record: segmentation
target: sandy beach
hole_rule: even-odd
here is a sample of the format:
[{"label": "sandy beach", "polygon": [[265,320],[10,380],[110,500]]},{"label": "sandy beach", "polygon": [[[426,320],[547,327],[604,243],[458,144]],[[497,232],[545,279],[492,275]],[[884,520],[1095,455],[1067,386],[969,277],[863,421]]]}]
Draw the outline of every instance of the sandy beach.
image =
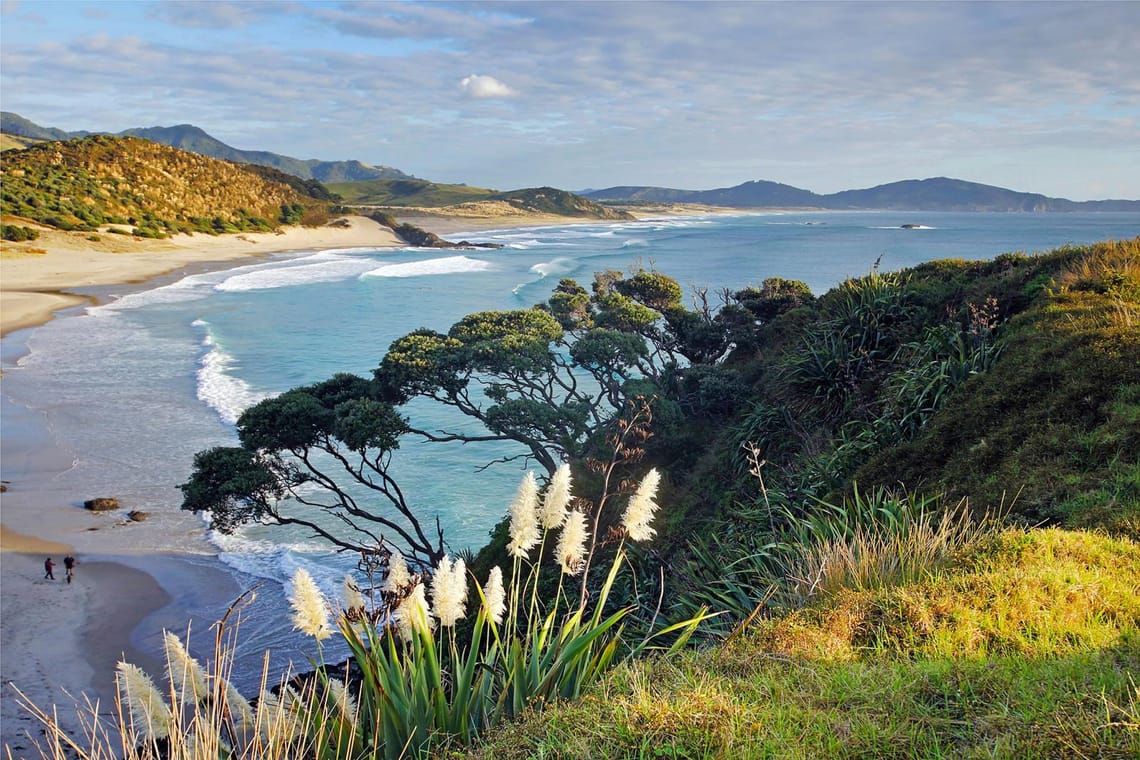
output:
[{"label": "sandy beach", "polygon": [[[5,406],[3,437],[20,442],[20,448],[7,447],[3,462],[4,478],[0,533],[0,681],[0,742],[17,757],[37,757],[28,738],[40,736],[40,726],[18,703],[17,687],[33,704],[50,709],[55,704],[61,726],[78,729],[75,705],[98,699],[102,714],[114,710],[114,666],[123,657],[160,676],[163,666],[132,640],[143,620],[158,615],[172,627],[182,626],[179,596],[192,587],[206,589],[219,607],[233,600],[240,591],[227,574],[165,556],[132,557],[130,533],[110,523],[95,532],[81,520],[83,510],[54,509],[51,478],[71,464],[36,420]],[[56,311],[96,300],[82,289],[99,286],[147,282],[189,271],[237,265],[254,257],[321,248],[394,247],[405,245],[391,230],[367,218],[353,216],[336,226],[285,229],[281,232],[219,236],[181,235],[167,241],[143,240],[115,234],[69,233],[43,228],[37,241],[4,244],[0,258],[0,332],[5,335],[48,322]],[[73,584],[66,584],[62,560],[67,551],[75,551],[80,563]],[[55,559],[55,581],[44,578],[44,559]],[[209,551],[203,539],[198,551]],[[208,575],[189,582],[186,577]],[[211,619],[195,623],[207,627]]]},{"label": "sandy beach", "polygon": [[[230,574],[202,563],[215,553],[194,517],[183,513],[152,515],[186,537],[185,557],[151,553],[134,545],[129,525],[121,517],[99,516],[60,502],[51,480],[72,462],[36,416],[4,403],[4,489],[0,519],[0,668],[4,685],[0,698],[0,741],[18,757],[31,752],[27,734],[39,735],[34,719],[17,704],[15,686],[38,706],[57,705],[60,724],[76,729],[74,704],[97,699],[104,714],[113,711],[114,664],[124,657],[160,677],[163,665],[151,655],[161,625],[177,630],[191,612],[222,610],[242,592]],[[44,228],[36,241],[3,244],[0,260],[0,332],[17,340],[6,347],[6,362],[22,354],[22,339],[12,333],[46,323],[59,310],[96,302],[100,286],[135,284],[142,287],[189,272],[237,266],[252,259],[287,252],[339,248],[404,246],[391,230],[364,216],[349,216],[336,226],[285,229],[281,232],[216,236],[183,234],[167,241],[143,240],[115,234],[68,233]],[[598,221],[539,215],[504,214],[495,209],[454,216],[422,209],[406,209],[396,217],[455,241],[457,232]],[[710,213],[711,209],[671,206],[636,208],[638,217]],[[61,559],[70,550],[81,560],[74,584],[65,583]],[[56,561],[56,581],[44,579],[43,562],[49,555]],[[205,630],[214,620],[197,618],[193,626]],[[137,640],[144,629],[151,638],[142,647]]]},{"label": "sandy beach", "polygon": [[235,235],[179,235],[167,240],[146,240],[118,234],[69,233],[41,227],[38,240],[19,243],[4,241],[0,254],[0,334],[45,323],[55,311],[84,303],[90,299],[74,290],[93,286],[142,282],[193,267],[222,266],[260,255],[321,248],[379,247],[400,246],[404,243],[388,228],[364,216],[344,217],[344,225],[315,228],[291,227],[275,233],[247,233]]}]

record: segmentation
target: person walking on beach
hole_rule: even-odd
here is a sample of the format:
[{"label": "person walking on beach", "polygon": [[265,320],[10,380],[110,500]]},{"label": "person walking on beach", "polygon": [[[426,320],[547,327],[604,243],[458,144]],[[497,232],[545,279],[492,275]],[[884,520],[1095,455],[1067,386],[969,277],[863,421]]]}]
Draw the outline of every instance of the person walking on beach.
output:
[{"label": "person walking on beach", "polygon": [[74,567],[76,563],[75,559],[69,552],[64,559],[64,563],[66,571],[66,580],[69,585],[72,584]]},{"label": "person walking on beach", "polygon": [[50,579],[54,580],[53,569],[54,563],[49,556],[44,563],[45,575],[45,579]]}]

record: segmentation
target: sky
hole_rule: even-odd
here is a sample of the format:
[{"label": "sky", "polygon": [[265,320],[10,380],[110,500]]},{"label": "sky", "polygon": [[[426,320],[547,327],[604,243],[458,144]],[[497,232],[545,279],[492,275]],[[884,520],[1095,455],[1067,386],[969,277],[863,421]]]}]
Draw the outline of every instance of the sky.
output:
[{"label": "sky", "polygon": [[907,179],[945,176],[1074,200],[1140,197],[1140,2],[903,2],[303,2],[2,0],[0,4],[0,106],[44,126],[97,132],[191,123],[233,147],[325,160],[354,159],[393,167],[425,179],[505,190],[546,185],[572,190],[637,184],[703,190],[768,179],[825,194]]}]

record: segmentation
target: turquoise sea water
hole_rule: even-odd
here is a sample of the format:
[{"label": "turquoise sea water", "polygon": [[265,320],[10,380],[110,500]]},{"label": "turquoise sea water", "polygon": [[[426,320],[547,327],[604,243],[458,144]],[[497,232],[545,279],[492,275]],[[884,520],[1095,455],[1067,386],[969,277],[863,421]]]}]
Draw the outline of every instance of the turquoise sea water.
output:
[{"label": "turquoise sea water", "polygon": [[[181,497],[176,485],[187,480],[194,451],[235,442],[233,423],[243,408],[267,396],[344,371],[369,375],[393,339],[422,326],[445,332],[455,320],[472,311],[526,307],[545,299],[560,277],[572,277],[587,285],[597,270],[652,266],[689,287],[738,288],[775,276],[805,280],[818,295],[847,277],[865,274],[878,259],[883,270],[894,270],[937,258],[983,259],[1008,251],[1040,252],[1060,245],[1140,235],[1140,214],[945,214],[902,212],[817,212],[676,218],[474,232],[451,237],[504,244],[498,250],[349,249],[292,254],[231,269],[187,276],[160,287],[135,290],[109,303],[6,338],[4,381],[5,403],[33,411],[74,461],[70,470],[53,478],[49,489],[60,503],[75,504],[94,495],[116,495],[124,505],[167,518],[139,525],[132,538],[139,548],[169,550],[202,547],[200,520],[177,512]],[[499,453],[484,448],[409,444],[398,453],[397,476],[427,522],[438,515],[452,549],[478,548],[505,511],[523,471],[517,463],[476,471]],[[303,564],[331,591],[353,562],[304,535],[254,527],[229,538],[207,535],[225,563],[239,573],[280,583]],[[20,442],[5,440],[6,453]]]}]

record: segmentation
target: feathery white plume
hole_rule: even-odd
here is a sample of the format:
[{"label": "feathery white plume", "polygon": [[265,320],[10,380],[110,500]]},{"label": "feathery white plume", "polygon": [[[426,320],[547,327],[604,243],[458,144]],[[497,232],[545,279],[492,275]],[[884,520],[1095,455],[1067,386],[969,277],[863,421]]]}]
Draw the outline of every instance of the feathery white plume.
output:
[{"label": "feathery white plume", "polygon": [[537,513],[538,497],[537,484],[533,472],[528,472],[521,482],[515,498],[510,507],[511,520],[510,525],[511,540],[507,549],[515,558],[524,558],[530,549],[539,543],[540,538]]},{"label": "feathery white plume", "polygon": [[539,519],[545,529],[550,530],[560,527],[566,518],[566,513],[571,497],[571,473],[569,465],[564,463],[560,465],[552,477],[539,511]]},{"label": "feathery white plume", "polygon": [[292,592],[290,596],[290,603],[293,610],[294,628],[320,641],[332,635],[332,630],[329,624],[329,611],[323,596],[310,574],[303,568],[298,568],[292,580]]},{"label": "feathery white plume", "polygon": [[355,580],[349,573],[345,575],[343,591],[345,611],[356,611],[362,614],[366,607],[366,602]]},{"label": "feathery white plume", "polygon": [[651,539],[657,533],[650,525],[658,506],[655,501],[656,492],[660,481],[660,473],[654,468],[647,473],[630,499],[622,521],[625,528],[632,540],[639,542]]},{"label": "feathery white plume", "polygon": [[255,718],[252,706],[229,681],[223,681],[225,706],[234,725],[240,729],[252,728],[255,724]]},{"label": "feathery white plume", "polygon": [[336,678],[331,678],[328,684],[329,694],[335,707],[344,719],[351,721],[357,717],[357,705],[356,701],[346,687],[344,682]]},{"label": "feathery white plume", "polygon": [[501,622],[506,609],[506,597],[504,588],[502,571],[499,566],[494,566],[490,572],[484,594],[485,600],[484,613],[496,626]]},{"label": "feathery white plume", "polygon": [[417,583],[396,609],[396,624],[401,637],[406,641],[410,641],[416,629],[428,631],[432,630],[434,623],[426,600],[424,583]]},{"label": "feathery white plume", "polygon": [[588,533],[586,517],[581,511],[576,509],[569,513],[564,524],[556,550],[556,555],[563,573],[572,575],[578,573],[581,569],[583,564]]},{"label": "feathery white plume", "polygon": [[394,553],[390,556],[387,576],[385,580],[384,591],[391,593],[397,593],[404,587],[408,585],[411,579],[408,567],[402,555],[398,553]]},{"label": "feathery white plume", "polygon": [[460,558],[453,565],[449,557],[445,554],[436,569],[431,580],[432,588],[433,612],[443,627],[453,626],[457,620],[465,617],[465,604],[467,592],[465,562]]},{"label": "feathery white plume", "polygon": [[172,716],[160,693],[148,675],[140,667],[121,661],[117,665],[116,682],[120,699],[128,705],[131,718],[132,727],[146,737],[156,739],[167,738],[170,734]]},{"label": "feathery white plume", "polygon": [[199,703],[209,695],[205,671],[200,663],[191,657],[179,638],[171,632],[163,630],[163,642],[168,676],[176,694],[180,700],[185,700],[188,695],[194,703]]}]

